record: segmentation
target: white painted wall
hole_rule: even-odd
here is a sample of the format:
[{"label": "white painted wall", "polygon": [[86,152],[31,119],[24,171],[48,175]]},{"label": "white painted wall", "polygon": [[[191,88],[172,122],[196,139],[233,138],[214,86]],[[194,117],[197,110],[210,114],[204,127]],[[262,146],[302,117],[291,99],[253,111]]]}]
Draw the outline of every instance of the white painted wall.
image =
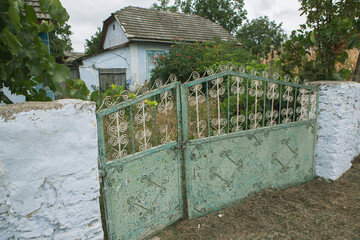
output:
[{"label": "white painted wall", "polygon": [[320,90],[319,95],[319,113],[318,122],[319,124],[318,137],[315,154],[316,154],[316,174],[327,179],[336,180],[352,166],[351,161],[360,154],[360,84],[355,82],[317,82],[312,85],[319,85]]},{"label": "white painted wall", "polygon": [[4,87],[0,90],[0,91],[2,90],[6,97],[7,97],[14,103],[18,103],[25,102],[26,99],[25,96],[21,95],[12,94],[10,90],[8,89],[10,88]]},{"label": "white painted wall", "polygon": [[113,22],[108,25],[108,27],[105,38],[103,46],[104,49],[106,49],[123,44],[129,41],[125,34],[123,30],[117,20],[114,20]]},{"label": "white painted wall", "polygon": [[94,85],[99,88],[99,73],[98,69],[103,68],[126,68],[126,78],[129,85],[131,83],[130,56],[130,49],[128,45],[124,47],[120,48],[100,53],[93,56],[87,58],[83,60],[83,65],[79,67],[80,78],[85,82],[91,93],[95,90],[90,86]]},{"label": "white painted wall", "polygon": [[52,102],[30,102],[0,106],[0,234],[0,239],[103,239],[103,233],[101,225],[99,202],[98,156],[96,123],[94,103],[78,100],[59,100]]}]

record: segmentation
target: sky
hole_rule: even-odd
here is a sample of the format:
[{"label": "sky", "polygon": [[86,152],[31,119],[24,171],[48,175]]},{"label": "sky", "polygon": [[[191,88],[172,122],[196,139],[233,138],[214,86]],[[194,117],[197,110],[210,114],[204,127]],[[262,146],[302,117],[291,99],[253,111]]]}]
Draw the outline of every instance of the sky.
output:
[{"label": "sky", "polygon": [[[103,21],[109,17],[114,12],[127,6],[135,6],[149,8],[157,0],[104,0],[100,1],[96,0],[60,0],[62,4],[66,9],[70,17],[68,24],[71,26],[71,30],[73,33],[71,37],[73,49],[77,52],[84,52],[85,39],[90,39],[93,34],[97,31],[97,27],[102,27]],[[298,0],[244,0],[246,9],[248,13],[247,18],[250,20],[258,17],[267,15],[270,19],[275,21],[278,24],[282,22],[283,23],[282,27],[288,35],[306,20],[304,16],[300,17],[300,13],[298,10],[300,7]]]}]

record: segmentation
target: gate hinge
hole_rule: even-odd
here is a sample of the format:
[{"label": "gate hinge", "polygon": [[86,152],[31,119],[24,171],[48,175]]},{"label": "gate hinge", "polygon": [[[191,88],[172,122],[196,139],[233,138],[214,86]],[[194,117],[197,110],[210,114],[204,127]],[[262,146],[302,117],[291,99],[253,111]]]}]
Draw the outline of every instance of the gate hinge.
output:
[{"label": "gate hinge", "polygon": [[100,178],[101,176],[101,178],[106,176],[106,171],[102,169],[100,169],[98,170],[99,176]]}]

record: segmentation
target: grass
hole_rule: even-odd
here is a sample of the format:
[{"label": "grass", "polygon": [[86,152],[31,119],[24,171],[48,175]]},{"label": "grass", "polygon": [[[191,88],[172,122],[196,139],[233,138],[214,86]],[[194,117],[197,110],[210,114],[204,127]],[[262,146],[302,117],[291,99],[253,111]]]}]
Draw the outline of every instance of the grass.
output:
[{"label": "grass", "polygon": [[159,233],[153,240],[176,239],[180,240],[199,239],[360,239],[360,156],[353,161],[353,166],[349,171],[336,181],[329,181],[319,178],[305,184],[283,190],[269,189],[254,195],[248,200],[233,206],[193,220],[182,219]]}]

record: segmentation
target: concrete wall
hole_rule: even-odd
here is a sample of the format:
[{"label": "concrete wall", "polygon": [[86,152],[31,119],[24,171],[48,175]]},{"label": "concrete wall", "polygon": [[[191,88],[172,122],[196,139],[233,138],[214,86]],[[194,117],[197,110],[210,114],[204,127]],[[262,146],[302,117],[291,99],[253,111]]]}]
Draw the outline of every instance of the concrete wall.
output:
[{"label": "concrete wall", "polygon": [[124,43],[128,42],[128,40],[120,25],[117,21],[118,20],[114,20],[113,22],[109,24],[108,29],[106,33],[105,39],[103,47],[105,49],[120,45]]},{"label": "concrete wall", "polygon": [[103,234],[100,215],[99,195],[97,135],[94,103],[77,100],[59,100],[52,102],[30,102],[10,105],[0,106],[0,234],[0,239],[103,239]]},{"label": "concrete wall", "polygon": [[318,137],[315,154],[316,154],[316,174],[327,179],[336,180],[352,166],[351,161],[360,154],[360,84],[353,82],[316,82],[311,85],[316,85],[320,88],[319,97],[319,113],[318,122],[319,124]]}]

